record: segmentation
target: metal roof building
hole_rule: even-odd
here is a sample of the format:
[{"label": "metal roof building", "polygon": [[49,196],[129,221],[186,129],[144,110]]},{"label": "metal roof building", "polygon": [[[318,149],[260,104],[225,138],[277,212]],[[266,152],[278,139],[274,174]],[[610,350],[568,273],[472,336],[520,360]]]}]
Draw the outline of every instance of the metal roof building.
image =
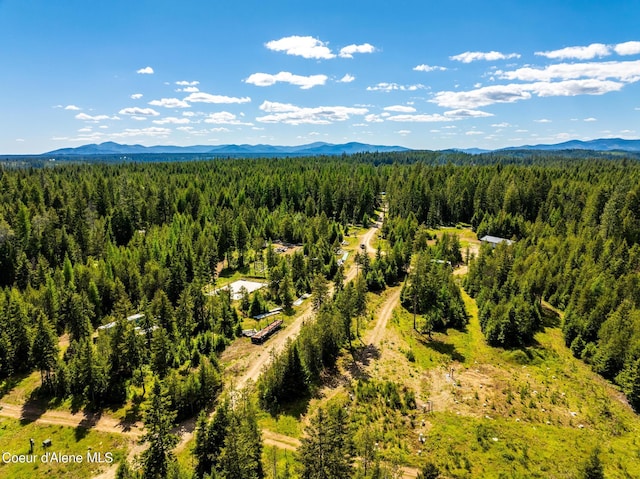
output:
[{"label": "metal roof building", "polygon": [[512,243],[514,242],[508,239],[497,237],[489,235],[486,235],[481,238],[480,239],[481,242],[491,244],[493,248],[494,247],[499,244],[504,243],[508,245],[514,244]]}]

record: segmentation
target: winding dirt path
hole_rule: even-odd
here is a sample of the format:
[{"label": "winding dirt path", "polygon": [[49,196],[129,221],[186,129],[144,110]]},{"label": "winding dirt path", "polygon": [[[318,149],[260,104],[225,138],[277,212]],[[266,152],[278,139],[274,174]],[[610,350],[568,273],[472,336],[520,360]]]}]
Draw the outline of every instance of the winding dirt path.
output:
[{"label": "winding dirt path", "polygon": [[400,300],[401,287],[397,287],[397,289],[391,293],[382,306],[377,316],[378,316],[375,327],[367,334],[366,341],[364,342],[378,347],[384,337],[388,321],[392,317],[393,311],[398,305]]},{"label": "winding dirt path", "polygon": [[376,255],[377,250],[371,246],[371,241],[375,235],[378,230],[377,227],[372,227],[365,233],[360,244],[364,244],[367,252],[371,255]]},{"label": "winding dirt path", "polygon": [[90,429],[102,432],[119,434],[136,439],[143,435],[143,427],[142,423],[128,424],[123,423],[117,419],[106,415],[95,414],[80,412],[74,414],[68,411],[46,410],[39,408],[35,406],[0,403],[0,416],[10,418],[31,422],[38,424],[60,425],[69,427]]},{"label": "winding dirt path", "polygon": [[[270,361],[273,354],[277,354],[282,351],[289,340],[295,340],[305,322],[313,318],[313,313],[311,309],[311,302],[307,301],[304,311],[295,321],[269,339],[265,345],[258,354],[250,358],[250,364],[246,370],[239,376],[235,380],[231,386],[234,390],[241,390],[251,381],[255,383],[258,379],[264,368]],[[182,451],[193,438],[196,421],[192,420],[181,424],[180,440],[175,449],[176,453]],[[377,230],[377,227],[372,227],[363,235],[360,243],[365,242],[365,244],[371,239]],[[353,280],[357,273],[356,265],[353,263],[350,269],[345,276],[347,282]],[[333,293],[333,285],[330,285],[330,292]]]}]

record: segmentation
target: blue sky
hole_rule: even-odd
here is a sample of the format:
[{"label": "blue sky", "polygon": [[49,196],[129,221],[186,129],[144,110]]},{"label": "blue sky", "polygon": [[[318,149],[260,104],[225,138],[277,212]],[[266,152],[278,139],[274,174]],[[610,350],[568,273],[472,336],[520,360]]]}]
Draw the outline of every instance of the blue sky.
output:
[{"label": "blue sky", "polygon": [[354,141],[429,149],[480,147],[487,148],[609,137],[640,138],[640,5],[639,1],[464,1],[450,2],[412,1],[235,2],[144,0],[0,0],[0,154],[40,153],[59,148],[108,141],[131,144],[212,145],[234,143],[295,145],[319,141],[338,143]]}]

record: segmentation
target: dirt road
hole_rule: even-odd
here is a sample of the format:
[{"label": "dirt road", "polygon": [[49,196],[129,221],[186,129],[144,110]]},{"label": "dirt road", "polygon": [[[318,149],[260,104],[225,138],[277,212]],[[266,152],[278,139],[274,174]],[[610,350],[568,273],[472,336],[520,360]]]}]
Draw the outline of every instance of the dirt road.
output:
[{"label": "dirt road", "polygon": [[143,432],[141,423],[136,423],[132,425],[128,425],[112,417],[103,415],[86,413],[81,412],[74,414],[67,411],[46,410],[33,406],[23,406],[4,403],[0,403],[0,416],[21,420],[32,421],[38,424],[60,425],[77,428],[80,427],[97,431],[124,435],[136,439],[142,436]]},{"label": "dirt road", "polygon": [[360,244],[364,244],[366,249],[367,253],[371,255],[375,255],[377,251],[371,244],[371,240],[373,239],[375,235],[378,231],[378,227],[373,227],[368,230],[364,235]]},{"label": "dirt road", "polygon": [[[241,375],[236,378],[232,387],[236,390],[241,390],[251,381],[255,383],[266,365],[270,362],[272,354],[277,354],[282,351],[289,340],[295,340],[299,333],[304,323],[312,318],[313,314],[310,301],[308,301],[305,307],[305,311],[292,323],[267,341],[261,351],[256,355],[250,358],[250,365]],[[183,423],[179,442],[176,448],[176,452],[183,450],[193,437],[195,422],[189,424]],[[372,227],[363,235],[360,243],[368,244],[378,228]],[[347,282],[352,280],[356,277],[357,271],[356,265],[354,263],[345,276]]]},{"label": "dirt road", "polygon": [[378,347],[384,336],[387,324],[392,315],[394,309],[398,306],[400,299],[401,287],[399,287],[393,292],[392,292],[385,302],[377,315],[378,316],[375,327],[367,334],[367,336],[364,342]]}]

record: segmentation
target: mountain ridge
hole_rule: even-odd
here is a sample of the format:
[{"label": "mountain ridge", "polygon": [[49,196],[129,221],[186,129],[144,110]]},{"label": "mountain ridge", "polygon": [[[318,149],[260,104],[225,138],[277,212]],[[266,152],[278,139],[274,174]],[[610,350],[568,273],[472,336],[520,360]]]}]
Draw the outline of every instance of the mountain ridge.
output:
[{"label": "mountain ridge", "polygon": [[335,144],[320,142],[294,146],[286,146],[262,144],[255,145],[243,144],[181,146],[165,145],[145,146],[137,144],[129,145],[112,142],[105,142],[98,144],[89,144],[76,147],[59,149],[44,153],[41,156],[74,156],[150,154],[197,154],[228,155],[240,155],[244,154],[255,155],[263,154],[276,155],[324,155],[349,154],[376,151],[380,152],[409,151],[411,149],[400,146],[373,145],[356,142],[350,142],[342,144]]},{"label": "mountain ridge", "polygon": [[[255,144],[193,145],[189,146],[162,145],[146,146],[138,144],[129,145],[112,142],[105,142],[98,144],[89,144],[76,147],[58,149],[44,153],[38,156],[88,156],[111,155],[164,154],[200,154],[220,156],[256,156],[260,155],[275,156],[301,156],[353,154],[367,152],[393,152],[412,151],[412,149],[396,145],[374,145],[357,142],[349,142],[342,144],[335,144],[324,142],[315,142],[307,144],[290,146],[263,144]],[[587,141],[577,140],[571,140],[555,144],[544,144],[512,146],[492,150],[477,148],[453,148],[441,151],[457,151],[474,155],[496,152],[506,152],[520,150],[543,151],[579,150],[608,152],[615,151],[640,152],[640,139],[634,140],[618,138],[602,138]]]},{"label": "mountain ridge", "polygon": [[580,149],[596,151],[616,151],[614,150],[640,152],[640,140],[630,140],[619,138],[604,138],[585,141],[579,140],[570,140],[556,144],[548,144],[526,145],[515,147],[508,147],[493,151],[526,150],[545,150],[549,151],[556,150],[569,150]]}]

